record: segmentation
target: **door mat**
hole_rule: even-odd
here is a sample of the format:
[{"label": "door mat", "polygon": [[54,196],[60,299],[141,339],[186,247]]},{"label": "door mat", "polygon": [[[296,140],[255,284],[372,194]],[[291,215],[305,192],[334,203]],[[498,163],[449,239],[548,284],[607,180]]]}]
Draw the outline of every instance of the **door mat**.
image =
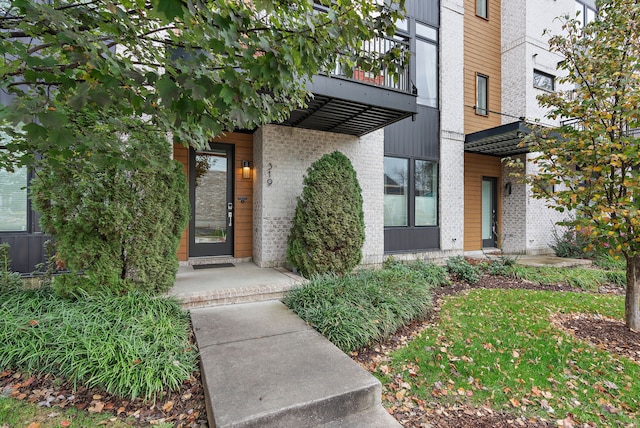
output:
[{"label": "door mat", "polygon": [[217,268],[234,267],[236,266],[232,263],[221,263],[217,264],[198,264],[192,265],[193,269],[202,269]]}]

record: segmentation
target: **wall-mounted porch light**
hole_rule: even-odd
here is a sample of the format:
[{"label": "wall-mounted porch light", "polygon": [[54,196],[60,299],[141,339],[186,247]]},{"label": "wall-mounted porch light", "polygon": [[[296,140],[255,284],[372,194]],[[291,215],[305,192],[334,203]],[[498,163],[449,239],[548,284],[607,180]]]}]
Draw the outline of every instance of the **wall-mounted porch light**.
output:
[{"label": "wall-mounted porch light", "polygon": [[246,160],[242,160],[241,162],[242,168],[242,178],[245,179],[250,179],[251,177],[251,171],[250,162]]}]

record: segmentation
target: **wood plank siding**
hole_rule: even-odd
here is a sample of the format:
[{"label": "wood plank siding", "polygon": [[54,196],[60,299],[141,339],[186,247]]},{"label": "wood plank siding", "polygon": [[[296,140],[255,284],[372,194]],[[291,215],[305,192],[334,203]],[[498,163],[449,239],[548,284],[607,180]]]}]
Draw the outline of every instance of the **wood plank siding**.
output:
[{"label": "wood plank siding", "polygon": [[[183,166],[184,173],[189,181],[189,149],[181,144],[174,144],[174,148],[173,155],[174,159],[179,161]],[[179,246],[177,254],[180,261],[184,261],[188,260],[188,232],[189,228],[188,224],[181,237]]]},{"label": "wood plank siding", "polygon": [[497,180],[497,209],[498,241],[500,241],[502,225],[502,196],[501,175],[502,167],[500,158],[496,157],[469,153],[465,153],[464,158],[465,167],[464,178],[464,251],[482,250],[482,181],[483,177],[495,177]]},{"label": "wood plank siding", "polygon": [[[234,258],[245,258],[252,257],[253,211],[253,179],[242,179],[242,160],[251,162],[252,174],[254,170],[253,159],[253,138],[251,134],[232,133],[216,138],[211,142],[228,144],[234,146],[234,226]],[[189,162],[189,149],[179,145],[174,145],[174,158],[184,164],[185,172],[188,178]],[[186,261],[189,257],[188,253],[189,239],[187,226],[181,238],[178,254],[179,260]],[[247,198],[244,203],[240,203],[239,197]]]},{"label": "wood plank siding", "polygon": [[473,108],[476,104],[476,75],[481,74],[488,77],[488,111],[501,112],[501,21],[500,0],[488,0],[488,19],[483,18],[476,15],[476,0],[465,0],[464,31],[464,69],[465,133],[467,134],[501,125],[501,118],[499,114],[489,112],[486,116],[477,114]]}]

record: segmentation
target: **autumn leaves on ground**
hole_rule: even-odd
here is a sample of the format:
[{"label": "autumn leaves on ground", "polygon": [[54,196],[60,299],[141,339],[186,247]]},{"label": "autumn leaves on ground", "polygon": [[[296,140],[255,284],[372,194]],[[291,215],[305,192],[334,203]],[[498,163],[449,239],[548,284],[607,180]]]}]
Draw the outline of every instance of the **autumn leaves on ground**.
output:
[{"label": "autumn leaves on ground", "polygon": [[625,328],[622,321],[623,297],[607,289],[607,293],[567,292],[565,287],[546,287],[510,278],[484,276],[476,286],[457,284],[452,288],[457,292],[439,298],[434,317],[400,331],[389,341],[354,353],[354,358],[380,378],[384,386],[383,400],[391,413],[406,427],[420,427],[427,423],[434,427],[481,426],[561,426],[565,427],[592,426],[635,426],[638,410],[639,385],[640,335]]},{"label": "autumn leaves on ground", "polygon": [[[592,268],[543,270],[499,263],[470,267],[459,259],[450,264],[449,270],[421,261],[407,265],[390,261],[381,271],[362,271],[340,278],[325,278],[285,300],[291,307],[382,381],[384,406],[406,427],[597,426],[634,426],[638,411],[640,336],[625,329],[622,323],[624,300],[616,271]],[[119,398],[100,387],[73,389],[72,385],[51,376],[29,376],[6,368],[16,366],[2,363],[6,370],[0,372],[0,427],[19,426],[45,427],[106,425],[111,426],[206,426],[204,399],[196,368],[174,390],[152,400]],[[42,316],[38,319],[23,319],[23,332],[43,334],[53,319]],[[172,306],[155,307],[155,315],[173,312]],[[320,318],[311,319],[313,306],[324,308]],[[426,321],[408,322],[418,313],[428,313]],[[540,276],[554,279],[556,285],[539,285]],[[193,350],[188,341],[182,344],[187,361]],[[2,305],[3,320],[9,319],[10,305]],[[363,341],[378,344],[363,348]],[[433,301],[423,290],[430,289]],[[71,345],[60,348],[71,352]],[[581,289],[567,284],[581,284]],[[174,358],[169,364],[177,368]],[[398,319],[404,325],[397,329]]]}]

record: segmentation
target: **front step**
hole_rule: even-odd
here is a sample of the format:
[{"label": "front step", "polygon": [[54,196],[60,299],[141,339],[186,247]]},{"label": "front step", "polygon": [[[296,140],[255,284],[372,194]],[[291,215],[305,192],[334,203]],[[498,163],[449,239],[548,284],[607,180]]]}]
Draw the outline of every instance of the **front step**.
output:
[{"label": "front step", "polygon": [[181,306],[185,309],[195,309],[242,303],[248,303],[282,299],[288,290],[298,286],[297,284],[274,284],[235,288],[227,288],[219,290],[211,290],[192,292],[177,292],[172,295],[180,301]]},{"label": "front step", "polygon": [[201,368],[210,426],[219,428],[236,427],[317,427],[362,426],[396,427],[400,426],[381,406],[381,383],[278,301],[256,303],[192,310],[191,315],[201,359]]}]

